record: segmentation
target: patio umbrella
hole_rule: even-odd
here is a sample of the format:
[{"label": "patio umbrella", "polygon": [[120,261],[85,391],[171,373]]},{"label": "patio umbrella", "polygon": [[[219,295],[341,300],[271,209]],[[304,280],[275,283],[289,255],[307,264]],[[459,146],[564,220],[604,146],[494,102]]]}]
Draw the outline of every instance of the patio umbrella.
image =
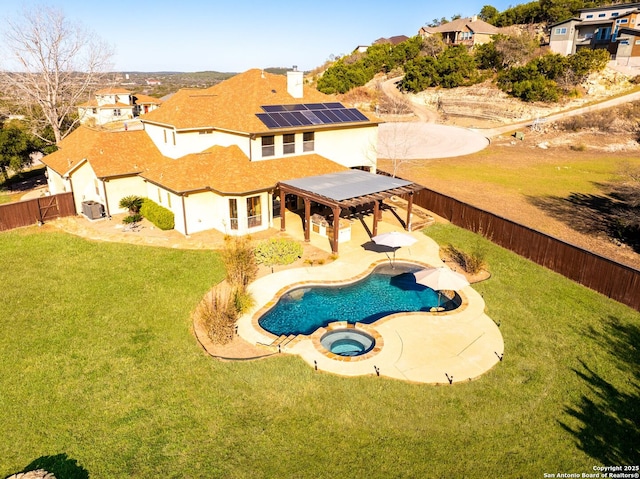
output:
[{"label": "patio umbrella", "polygon": [[392,266],[395,261],[395,253],[398,248],[406,246],[410,246],[418,241],[411,235],[396,231],[392,231],[394,232],[385,233],[372,237],[372,241],[378,245],[386,246],[393,249],[393,259]]},{"label": "patio umbrella", "polygon": [[422,269],[414,273],[416,279],[416,283],[426,286],[438,292],[438,308],[440,305],[440,291],[447,290],[457,291],[469,285],[469,283],[465,277],[461,274],[444,267]]}]

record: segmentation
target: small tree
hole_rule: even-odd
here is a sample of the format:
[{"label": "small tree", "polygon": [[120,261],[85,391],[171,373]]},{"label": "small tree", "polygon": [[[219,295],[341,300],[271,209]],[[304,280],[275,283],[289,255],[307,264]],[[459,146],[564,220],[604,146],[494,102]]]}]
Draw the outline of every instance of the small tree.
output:
[{"label": "small tree", "polygon": [[122,198],[119,203],[119,207],[124,209],[126,208],[131,216],[139,214],[141,208],[144,200],[140,197],[135,195],[131,195]]},{"label": "small tree", "polygon": [[272,239],[259,243],[255,249],[255,256],[257,263],[271,267],[272,273],[274,265],[284,265],[291,264],[302,256],[303,250],[301,245],[295,241],[284,239]]},{"label": "small tree", "polygon": [[244,292],[249,283],[254,280],[257,274],[257,266],[254,251],[248,239],[235,237],[232,239],[230,238],[225,241],[225,246],[221,253],[222,259],[226,269],[227,274],[226,279],[230,286]]}]

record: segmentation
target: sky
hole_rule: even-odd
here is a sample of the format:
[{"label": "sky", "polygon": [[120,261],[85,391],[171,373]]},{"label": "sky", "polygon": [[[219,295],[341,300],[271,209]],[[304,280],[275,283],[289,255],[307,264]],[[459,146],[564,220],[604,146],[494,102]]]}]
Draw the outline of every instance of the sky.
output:
[{"label": "sky", "polygon": [[68,19],[82,24],[114,48],[113,70],[122,72],[133,71],[179,71],[190,72],[210,70],[224,72],[242,72],[252,68],[293,67],[307,71],[319,66],[332,57],[350,53],[359,45],[368,45],[380,38],[398,35],[415,36],[420,28],[434,19],[459,14],[466,17],[479,13],[483,6],[489,4],[501,11],[519,2],[508,1],[466,0],[452,2],[440,1],[396,0],[376,2],[357,0],[290,1],[280,0],[126,0],[111,0],[107,2],[96,2],[89,0],[64,0],[40,1],[0,0],[0,20],[19,15],[22,7],[30,8],[44,3],[62,9]]}]

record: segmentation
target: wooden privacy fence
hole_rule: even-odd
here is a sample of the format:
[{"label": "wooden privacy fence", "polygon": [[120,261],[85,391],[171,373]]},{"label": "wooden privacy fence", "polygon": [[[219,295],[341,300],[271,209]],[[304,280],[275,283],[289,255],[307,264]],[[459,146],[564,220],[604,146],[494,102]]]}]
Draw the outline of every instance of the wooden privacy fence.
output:
[{"label": "wooden privacy fence", "polygon": [[640,311],[640,271],[618,263],[555,238],[431,190],[425,189],[414,194],[414,204],[429,210],[456,225],[484,236],[493,242],[581,284]]},{"label": "wooden privacy fence", "polygon": [[47,196],[8,204],[0,205],[0,231],[42,223],[56,218],[75,215],[76,211],[73,199],[73,194],[70,192],[56,195]]}]

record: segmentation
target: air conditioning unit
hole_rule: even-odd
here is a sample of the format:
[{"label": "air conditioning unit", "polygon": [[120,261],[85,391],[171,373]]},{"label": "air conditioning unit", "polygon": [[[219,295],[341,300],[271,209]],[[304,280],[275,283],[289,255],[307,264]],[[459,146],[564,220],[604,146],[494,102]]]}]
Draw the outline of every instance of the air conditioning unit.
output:
[{"label": "air conditioning unit", "polygon": [[94,201],[83,201],[82,204],[82,213],[89,219],[93,220],[98,219],[104,217],[104,209],[103,205]]}]

